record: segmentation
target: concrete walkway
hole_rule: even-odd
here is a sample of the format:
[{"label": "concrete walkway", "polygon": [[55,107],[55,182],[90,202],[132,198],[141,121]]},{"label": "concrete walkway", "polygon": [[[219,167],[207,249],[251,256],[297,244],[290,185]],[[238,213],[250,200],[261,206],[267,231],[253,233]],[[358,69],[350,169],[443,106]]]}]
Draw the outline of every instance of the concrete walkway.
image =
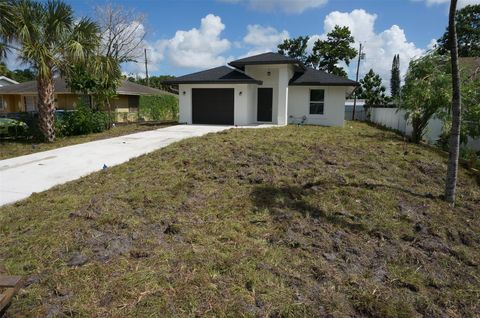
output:
[{"label": "concrete walkway", "polygon": [[[34,192],[40,192],[60,184],[77,179],[81,177],[102,169],[105,163],[108,167],[123,163],[131,159],[164,147],[172,143],[186,138],[204,135],[208,133],[222,131],[233,127],[231,126],[193,125],[179,125],[107,139],[69,146],[0,161],[0,206],[14,202],[28,197]],[[256,127],[267,127],[272,125],[261,125]]]}]

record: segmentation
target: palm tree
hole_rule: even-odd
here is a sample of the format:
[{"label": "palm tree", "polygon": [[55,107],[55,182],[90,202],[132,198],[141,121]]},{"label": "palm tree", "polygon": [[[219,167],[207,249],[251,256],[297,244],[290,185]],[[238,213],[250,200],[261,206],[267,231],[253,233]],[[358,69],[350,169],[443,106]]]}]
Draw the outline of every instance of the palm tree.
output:
[{"label": "palm tree", "polygon": [[450,203],[454,204],[455,200],[456,185],[457,179],[459,155],[460,141],[461,106],[461,95],[460,78],[458,60],[458,46],[455,19],[457,0],[451,0],[449,15],[449,40],[451,57],[452,71],[452,124],[450,140],[449,156],[445,192],[445,200]]},{"label": "palm tree", "polygon": [[51,142],[55,140],[54,122],[56,105],[55,106],[54,76],[61,75],[68,75],[70,65],[84,60],[86,56],[94,53],[98,47],[99,41],[99,30],[97,25],[86,17],[76,21],[72,8],[67,4],[58,0],[51,0],[41,3],[29,0],[19,0],[15,5],[15,23],[16,29],[15,38],[19,45],[18,51],[20,59],[31,65],[37,70],[39,125],[41,131],[46,141]]},{"label": "palm tree", "polygon": [[6,54],[9,48],[9,44],[13,37],[15,30],[14,21],[13,6],[12,1],[8,0],[0,0],[0,61],[6,58]]}]

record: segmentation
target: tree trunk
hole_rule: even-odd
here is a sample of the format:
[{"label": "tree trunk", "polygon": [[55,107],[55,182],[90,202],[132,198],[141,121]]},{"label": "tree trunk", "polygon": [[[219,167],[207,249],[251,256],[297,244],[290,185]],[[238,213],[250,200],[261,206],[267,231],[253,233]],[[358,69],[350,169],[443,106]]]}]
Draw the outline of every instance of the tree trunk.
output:
[{"label": "tree trunk", "polygon": [[452,71],[452,125],[450,139],[448,166],[445,190],[445,200],[450,203],[454,204],[455,200],[456,185],[457,179],[460,144],[461,107],[460,78],[458,62],[458,46],[455,19],[457,0],[451,0],[449,16],[449,40],[451,57]]},{"label": "tree trunk", "polygon": [[55,141],[55,129],[54,125],[55,117],[55,109],[56,111],[54,96],[54,82],[53,78],[37,78],[38,86],[38,95],[39,127],[44,137],[47,142],[51,142]]},{"label": "tree trunk", "polygon": [[112,127],[112,118],[113,120],[112,115],[111,106],[110,101],[108,96],[106,99],[106,100],[108,111],[108,129],[111,129]]}]

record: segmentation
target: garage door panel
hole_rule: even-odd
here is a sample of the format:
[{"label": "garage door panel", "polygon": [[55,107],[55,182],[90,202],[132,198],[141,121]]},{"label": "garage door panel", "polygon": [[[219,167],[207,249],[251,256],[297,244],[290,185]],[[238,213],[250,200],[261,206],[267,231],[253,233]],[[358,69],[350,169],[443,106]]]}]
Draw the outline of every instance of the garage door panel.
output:
[{"label": "garage door panel", "polygon": [[234,89],[225,89],[192,89],[192,122],[195,124],[213,124],[234,125]]}]

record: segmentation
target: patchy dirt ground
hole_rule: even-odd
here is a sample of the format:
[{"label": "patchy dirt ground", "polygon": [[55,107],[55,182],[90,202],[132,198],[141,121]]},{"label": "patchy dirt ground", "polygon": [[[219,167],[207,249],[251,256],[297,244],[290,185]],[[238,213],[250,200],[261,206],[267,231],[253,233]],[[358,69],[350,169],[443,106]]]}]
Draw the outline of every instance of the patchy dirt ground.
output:
[{"label": "patchy dirt ground", "polygon": [[447,160],[425,147],[405,143],[397,135],[358,123],[349,123],[344,129],[337,128],[292,126],[268,129],[234,130],[183,141],[130,162],[33,196],[12,206],[0,208],[0,260],[10,273],[29,276],[29,283],[12,305],[8,317],[52,316],[69,317],[167,316],[326,317],[478,317],[480,313],[480,183],[463,168],[460,172],[458,203],[453,209],[441,200]]}]

